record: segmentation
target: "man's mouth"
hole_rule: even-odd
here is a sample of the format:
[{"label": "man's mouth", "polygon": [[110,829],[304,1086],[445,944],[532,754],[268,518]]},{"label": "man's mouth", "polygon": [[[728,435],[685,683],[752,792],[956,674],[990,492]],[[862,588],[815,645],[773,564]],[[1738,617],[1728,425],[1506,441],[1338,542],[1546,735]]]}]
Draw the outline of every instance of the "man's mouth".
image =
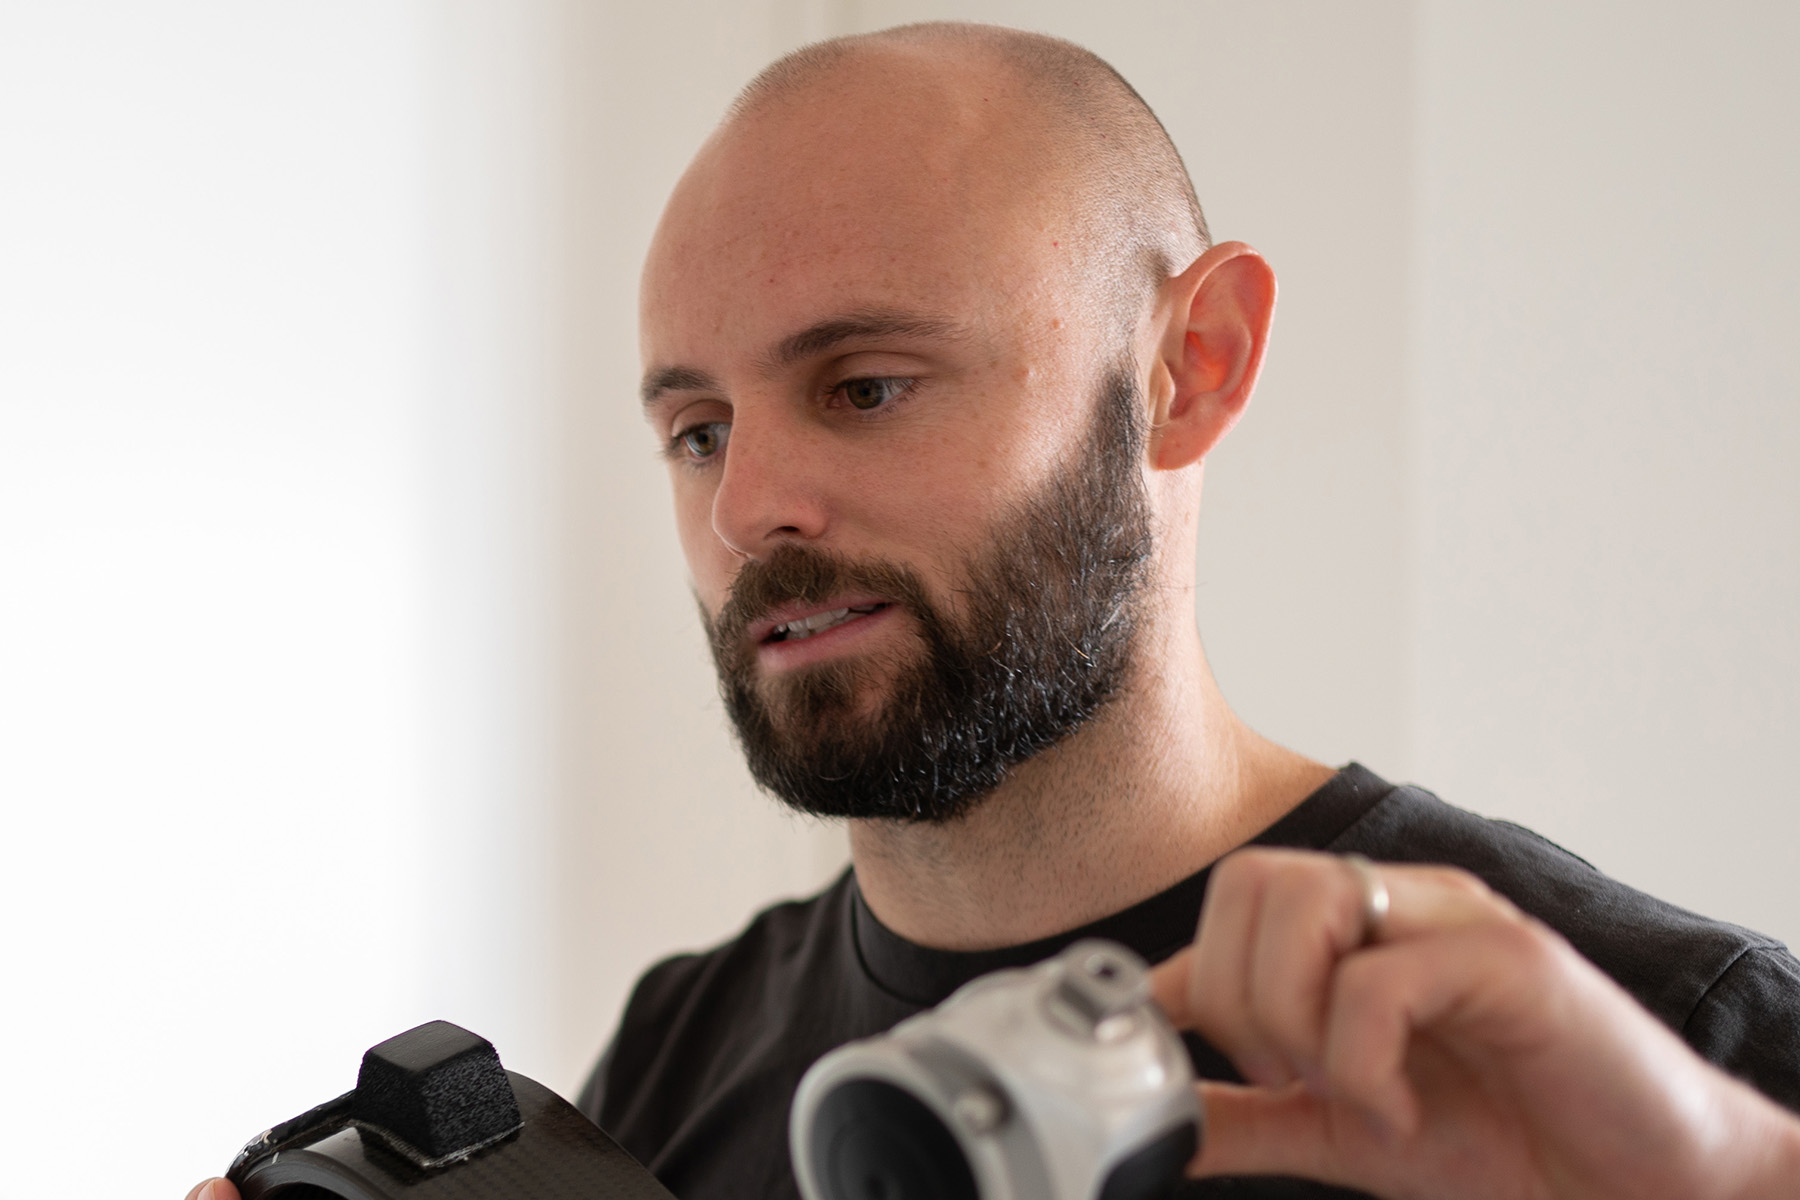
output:
[{"label": "man's mouth", "polygon": [[763,644],[804,640],[860,617],[869,615],[887,607],[885,601],[849,606],[816,613],[777,624],[763,640]]}]

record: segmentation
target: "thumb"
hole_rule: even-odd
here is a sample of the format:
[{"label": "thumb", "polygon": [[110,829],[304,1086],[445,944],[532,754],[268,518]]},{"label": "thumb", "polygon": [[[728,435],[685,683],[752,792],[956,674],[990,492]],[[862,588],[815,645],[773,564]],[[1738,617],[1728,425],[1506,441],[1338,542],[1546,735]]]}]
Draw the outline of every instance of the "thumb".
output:
[{"label": "thumb", "polygon": [[1196,1023],[1190,1000],[1190,978],[1192,970],[1193,947],[1188,945],[1165,961],[1151,968],[1149,976],[1152,997],[1176,1029],[1192,1029]]},{"label": "thumb", "polygon": [[[1324,1104],[1300,1082],[1273,1088],[1206,1082],[1196,1085],[1205,1117],[1201,1150],[1186,1170],[1191,1177],[1267,1174],[1294,1175],[1327,1182],[1348,1182]],[[1380,1140],[1385,1136],[1371,1118],[1369,1135]],[[1340,1109],[1335,1118],[1341,1121],[1345,1115]]]},{"label": "thumb", "polygon": [[233,1184],[223,1178],[215,1178],[204,1181],[191,1190],[186,1200],[239,1200],[239,1193]]}]

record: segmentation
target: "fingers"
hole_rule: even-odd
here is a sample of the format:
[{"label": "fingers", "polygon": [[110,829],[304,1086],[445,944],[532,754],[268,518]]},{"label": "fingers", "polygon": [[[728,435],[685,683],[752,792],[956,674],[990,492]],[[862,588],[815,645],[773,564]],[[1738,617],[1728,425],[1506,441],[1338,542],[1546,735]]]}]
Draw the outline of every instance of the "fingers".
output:
[{"label": "fingers", "polygon": [[222,1178],[213,1178],[196,1185],[187,1196],[185,1200],[239,1200],[239,1193],[233,1184]]},{"label": "fingers", "polygon": [[1189,1000],[1189,979],[1194,948],[1188,946],[1149,970],[1149,980],[1153,999],[1177,1029],[1192,1029],[1196,1024]]},{"label": "fingers", "polygon": [[1288,856],[1258,865],[1265,876],[1254,937],[1246,952],[1248,1014],[1269,1046],[1280,1056],[1293,1077],[1318,1082],[1332,973],[1341,959],[1362,944],[1365,935],[1364,892],[1361,879],[1339,860]]},{"label": "fingers", "polygon": [[1262,888],[1267,879],[1256,860],[1234,854],[1213,867],[1190,963],[1188,1003],[1193,1025],[1229,1055],[1246,1079],[1269,1087],[1288,1082],[1295,1077],[1253,1019],[1247,965],[1250,947],[1254,945]]},{"label": "fingers", "polygon": [[1390,908],[1382,925],[1380,941],[1387,942],[1448,931],[1498,920],[1516,920],[1521,915],[1511,903],[1488,888],[1480,879],[1466,872],[1447,867],[1374,864],[1390,894]]},{"label": "fingers", "polygon": [[1396,1196],[1568,1194],[1692,1197],[1694,1179],[1719,1176],[1717,1146],[1754,1125],[1736,1107],[1755,1095],[1710,1070],[1675,1036],[1558,936],[1462,871],[1386,864],[1373,868],[1390,901],[1386,919],[1372,938],[1364,910],[1372,889],[1351,865],[1327,855],[1256,849],[1223,860],[1213,873],[1196,943],[1155,970],[1152,991],[1176,1025],[1197,1030],[1231,1058],[1254,1087],[1201,1084],[1207,1129],[1191,1175],[1289,1174]]},{"label": "fingers", "polygon": [[[1560,972],[1559,939],[1533,922],[1510,918],[1413,936],[1348,953],[1329,979],[1318,1072],[1304,1082],[1275,1087],[1201,1083],[1199,1090],[1205,1113],[1203,1148],[1188,1170],[1191,1175],[1286,1174],[1370,1188],[1416,1153],[1423,1126],[1419,1087],[1421,1032],[1435,1039],[1426,1075],[1464,1072],[1470,1056],[1516,1060],[1558,1040],[1558,1032],[1541,1027],[1542,989],[1555,986]],[[1491,1132],[1477,1114],[1493,1081],[1472,1078],[1433,1090],[1435,1122]],[[1448,1138],[1453,1145],[1484,1134],[1461,1132]]]},{"label": "fingers", "polygon": [[[1300,1079],[1323,1087],[1327,1030],[1335,976],[1341,965],[1362,953],[1368,923],[1366,882],[1341,858],[1308,852],[1255,848],[1225,858],[1214,869],[1194,947],[1160,967],[1152,980],[1155,995],[1178,1027],[1197,1029],[1231,1058],[1248,1081],[1275,1088]],[[1517,911],[1472,876],[1446,868],[1383,865],[1374,868],[1390,899],[1379,933],[1384,945],[1486,923],[1517,921]]]},{"label": "fingers", "polygon": [[1280,1172],[1317,1176],[1306,1168],[1317,1165],[1324,1133],[1318,1100],[1302,1086],[1271,1089],[1206,1082],[1197,1087],[1206,1121],[1200,1150],[1188,1169],[1189,1176],[1246,1175]]},{"label": "fingers", "polygon": [[[1186,1169],[1190,1177],[1269,1175],[1291,1176],[1389,1194],[1392,1172],[1370,1166],[1391,1161],[1406,1152],[1394,1132],[1372,1119],[1320,1098],[1302,1084],[1273,1089],[1207,1082],[1197,1088],[1206,1117],[1202,1148]],[[1423,1194],[1455,1194],[1427,1191]]]},{"label": "fingers", "polygon": [[1231,1058],[1248,1081],[1275,1087],[1316,1074],[1321,1056],[1328,981],[1337,961],[1360,943],[1363,933],[1362,884],[1341,860],[1317,854],[1261,849],[1230,855],[1214,868],[1193,952],[1187,963],[1187,992],[1170,1018],[1202,1032]]},{"label": "fingers", "polygon": [[1554,1040],[1556,1031],[1544,1025],[1554,1010],[1542,1003],[1544,990],[1561,982],[1554,935],[1522,920],[1498,920],[1466,925],[1377,947],[1344,961],[1333,982],[1325,1040],[1324,1073],[1329,1093],[1369,1111],[1402,1135],[1417,1131],[1420,1119],[1417,1096],[1408,1075],[1408,1057],[1416,1031],[1458,1023],[1479,1027],[1478,1044],[1483,1055],[1522,1054]]},{"label": "fingers", "polygon": [[1203,1081],[1197,1088],[1206,1121],[1200,1150],[1186,1171],[1190,1177],[1284,1174],[1327,1182],[1347,1182],[1325,1102],[1298,1083],[1277,1090]]}]

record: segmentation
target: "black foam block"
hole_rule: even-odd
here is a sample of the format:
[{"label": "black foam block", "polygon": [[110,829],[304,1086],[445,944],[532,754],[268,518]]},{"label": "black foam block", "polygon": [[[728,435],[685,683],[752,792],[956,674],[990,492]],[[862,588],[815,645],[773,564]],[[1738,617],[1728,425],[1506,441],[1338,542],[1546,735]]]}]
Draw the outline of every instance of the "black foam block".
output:
[{"label": "black foam block", "polygon": [[432,1021],[387,1040],[365,1052],[351,1109],[352,1118],[380,1128],[413,1148],[422,1160],[435,1161],[467,1154],[520,1128],[522,1118],[513,1089],[491,1042],[447,1021]]}]

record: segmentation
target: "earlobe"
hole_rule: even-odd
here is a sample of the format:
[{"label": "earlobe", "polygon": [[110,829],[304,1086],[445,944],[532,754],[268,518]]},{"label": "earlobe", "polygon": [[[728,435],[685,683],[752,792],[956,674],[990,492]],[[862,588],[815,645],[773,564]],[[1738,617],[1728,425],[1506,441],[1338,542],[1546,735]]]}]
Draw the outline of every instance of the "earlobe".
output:
[{"label": "earlobe", "polygon": [[1165,306],[1159,309],[1162,325],[1148,449],[1152,467],[1175,471],[1201,461],[1235,423],[1250,400],[1267,345],[1276,296],[1276,278],[1266,261],[1252,248],[1238,241],[1214,246],[1165,286]]}]

